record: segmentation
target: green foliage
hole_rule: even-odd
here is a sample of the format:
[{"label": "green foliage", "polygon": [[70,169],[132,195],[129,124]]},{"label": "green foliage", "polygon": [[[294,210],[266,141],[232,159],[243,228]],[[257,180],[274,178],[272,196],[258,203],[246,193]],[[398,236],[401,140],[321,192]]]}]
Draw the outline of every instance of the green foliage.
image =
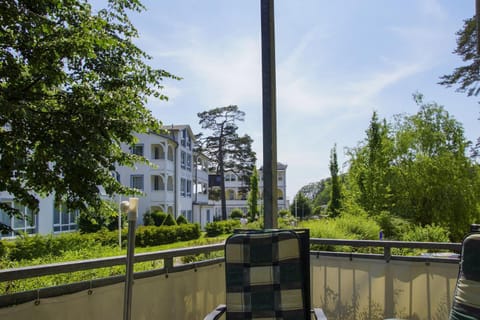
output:
[{"label": "green foliage", "polygon": [[187,219],[186,220],[185,216],[181,215],[179,215],[176,220],[177,225],[187,224],[189,223]]},{"label": "green foliage", "polygon": [[423,227],[418,225],[413,227],[405,233],[403,235],[401,239],[403,241],[409,241],[432,242],[449,242],[449,231],[445,228],[438,225],[433,224],[429,225]]},{"label": "green foliage", "polygon": [[54,236],[50,235],[45,236],[39,235],[29,236],[31,235],[20,235],[13,243],[14,245],[9,249],[8,256],[10,260],[29,260],[45,256],[58,256],[63,252],[91,247],[95,244],[95,239],[93,236],[83,235],[79,233],[67,233]]},{"label": "green foliage", "polygon": [[[118,210],[113,203],[109,202],[103,201],[99,208],[97,209],[90,207],[87,208],[80,213],[78,221],[79,230],[83,233],[93,233],[105,228],[111,231],[118,229]],[[126,215],[122,213],[122,217],[121,221],[123,226],[126,220]]]},{"label": "green foliage", "polygon": [[258,182],[258,173],[256,167],[253,167],[253,171],[251,176],[250,179],[250,189],[247,200],[249,216],[250,220],[251,221],[255,220],[255,218],[259,215],[258,200],[259,191]]},{"label": "green foliage", "polygon": [[457,33],[457,48],[453,51],[461,57],[463,62],[468,63],[466,65],[455,68],[452,74],[442,76],[440,84],[450,87],[454,85],[458,85],[457,91],[466,92],[468,96],[477,96],[480,92],[480,63],[478,62],[477,43],[477,33],[475,16],[464,21],[464,26]]},{"label": "green foliage", "polygon": [[208,237],[214,237],[219,235],[232,233],[235,229],[240,228],[240,221],[238,220],[224,220],[222,221],[218,221],[207,223],[205,227],[205,230]]},{"label": "green foliage", "polygon": [[341,192],[341,187],[339,177],[337,155],[336,148],[336,144],[331,152],[330,162],[329,166],[331,177],[331,191],[330,198],[328,204],[327,211],[331,217],[335,217],[340,214],[342,197]]},{"label": "green foliage", "polygon": [[136,246],[144,247],[149,246],[154,246],[162,244],[172,243],[178,241],[184,241],[188,240],[197,239],[200,237],[200,228],[198,224],[184,224],[177,226],[162,226],[158,227],[154,226],[141,226],[137,229],[135,242]]},{"label": "green foliage", "polygon": [[[375,218],[385,212],[420,225],[437,224],[449,230],[452,241],[460,241],[471,223],[479,220],[480,178],[479,168],[465,155],[469,142],[465,139],[462,126],[441,106],[434,103],[424,103],[422,95],[416,93],[414,97],[420,111],[413,115],[397,115],[393,124],[381,123],[374,112],[364,143],[350,151],[350,169],[348,173],[348,187],[345,193],[343,211],[352,213],[359,208]],[[398,234],[399,230],[393,230],[386,217],[381,217],[379,221],[391,236]]]},{"label": "green foliage", "polygon": [[176,225],[176,221],[172,214],[167,214],[167,215],[164,220],[161,226],[174,226]]},{"label": "green foliage", "polygon": [[244,213],[241,209],[237,208],[235,208],[231,211],[230,216],[230,218],[233,219],[239,219],[243,217]]},{"label": "green foliage", "polygon": [[292,205],[290,206],[291,214],[299,219],[303,219],[311,215],[312,211],[310,202],[306,196],[299,192],[296,196]]},{"label": "green foliage", "polygon": [[[328,218],[317,220],[310,220],[299,222],[298,227],[310,229],[310,234],[311,238],[351,239],[370,240],[378,240],[378,236],[380,231],[380,226],[366,215],[349,215],[344,214],[334,219]],[[322,246],[315,246],[312,248],[318,250],[339,251],[343,251],[348,252],[352,251],[352,247],[342,246],[320,245]],[[363,252],[374,252],[379,251],[376,249],[366,248]]]},{"label": "green foliage", "polygon": [[165,213],[161,211],[155,211],[151,213],[152,218],[155,226],[160,226],[164,225],[168,215]]},{"label": "green foliage", "polygon": [[155,222],[150,211],[151,210],[147,210],[143,215],[143,225],[146,226],[151,226],[155,225]]},{"label": "green foliage", "polygon": [[[121,142],[132,146],[136,140],[134,133],[159,132],[162,126],[146,106],[148,98],[152,96],[161,100],[168,99],[162,93],[161,81],[165,78],[177,78],[162,69],[154,69],[146,63],[151,58],[134,43],[138,33],[128,18],[129,10],[141,12],[144,8],[138,0],[111,0],[106,9],[92,7],[86,0],[72,0],[67,2],[38,0],[34,1],[0,1],[1,20],[0,81],[0,151],[1,185],[3,190],[13,195],[18,202],[37,211],[38,207],[37,195],[54,194],[56,202],[64,201],[69,209],[99,208],[101,201],[100,185],[108,195],[121,194],[130,194],[136,191],[119,183],[112,173],[116,165],[132,165],[137,161],[145,159],[121,150]],[[0,203],[0,208],[12,214],[16,211],[6,203]]]},{"label": "green foliage", "polygon": [[288,216],[291,216],[291,212],[289,210],[285,209],[282,209],[278,211],[278,215],[280,218],[284,218]]}]

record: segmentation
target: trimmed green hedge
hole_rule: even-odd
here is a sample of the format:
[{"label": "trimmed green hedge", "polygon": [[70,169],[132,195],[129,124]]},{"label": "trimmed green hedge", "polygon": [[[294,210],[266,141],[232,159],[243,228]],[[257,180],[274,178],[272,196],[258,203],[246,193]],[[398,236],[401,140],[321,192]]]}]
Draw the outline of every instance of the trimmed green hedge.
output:
[{"label": "trimmed green hedge", "polygon": [[[0,257],[4,255],[10,260],[20,261],[21,260],[29,260],[41,257],[50,256],[59,256],[65,252],[85,249],[100,245],[113,247],[118,245],[118,231],[109,231],[103,230],[95,233],[83,234],[78,232],[55,235],[46,235],[20,236],[15,240],[4,240],[0,241]],[[201,232],[198,224],[184,224],[177,226],[141,226],[137,228],[135,244],[141,247],[172,243],[179,241],[186,241],[200,238]],[[125,247],[127,239],[127,229],[122,229],[122,246]]]},{"label": "trimmed green hedge", "polygon": [[205,230],[208,237],[214,237],[223,234],[227,234],[232,233],[235,229],[240,228],[241,224],[239,220],[226,220],[222,221],[216,221],[208,223],[205,227]]}]

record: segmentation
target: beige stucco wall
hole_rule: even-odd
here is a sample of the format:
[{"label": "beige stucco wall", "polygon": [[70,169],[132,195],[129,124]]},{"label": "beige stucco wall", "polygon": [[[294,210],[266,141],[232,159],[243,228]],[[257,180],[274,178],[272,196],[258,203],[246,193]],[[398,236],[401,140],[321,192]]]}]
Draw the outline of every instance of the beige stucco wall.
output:
[{"label": "beige stucco wall", "polygon": [[[424,263],[414,263],[403,261],[392,261],[388,263],[382,260],[362,259],[355,258],[351,261],[345,258],[311,256],[312,306],[324,308],[329,320],[370,319],[382,319],[394,316],[414,320],[446,320],[450,309],[458,270],[458,264]],[[206,267],[170,274],[134,281],[132,319],[143,320],[176,319],[180,320],[201,319],[217,305],[225,302],[224,264],[217,264]],[[0,319],[31,320],[96,320],[123,319],[123,283],[96,289],[89,296],[87,291],[55,298],[41,299],[39,306],[32,302],[0,309]]]},{"label": "beige stucco wall", "polygon": [[322,307],[326,313],[329,320],[338,319],[344,320],[353,319],[382,319],[394,316],[405,319],[422,319],[435,320],[448,319],[448,313],[452,304],[452,298],[458,272],[458,264],[432,263],[427,264],[423,262],[415,263],[403,261],[394,261],[386,262],[381,260],[363,259],[350,259],[331,257],[327,258],[321,257],[317,258],[312,256],[312,303],[314,307]]},{"label": "beige stucco wall", "polygon": [[[133,291],[132,319],[138,320],[157,319],[181,319],[188,320],[201,319],[213,309],[212,307],[225,302],[225,292],[224,269],[223,264],[216,264],[207,267],[175,273],[145,279],[135,280]],[[29,320],[96,320],[123,319],[123,301],[124,283],[95,289],[91,295],[86,291],[54,298],[44,299],[37,305],[33,302],[26,303],[21,305],[0,309],[0,319]]]}]

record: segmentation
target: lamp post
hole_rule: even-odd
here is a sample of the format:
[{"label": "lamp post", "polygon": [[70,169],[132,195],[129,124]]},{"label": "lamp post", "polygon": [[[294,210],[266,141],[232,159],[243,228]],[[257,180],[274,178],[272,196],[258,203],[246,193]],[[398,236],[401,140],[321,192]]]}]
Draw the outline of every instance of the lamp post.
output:
[{"label": "lamp post", "polygon": [[122,209],[127,211],[128,227],[128,245],[127,250],[126,273],[125,287],[124,298],[124,320],[131,320],[131,308],[132,296],[133,276],[134,253],[135,245],[135,234],[136,224],[138,213],[138,198],[129,198],[129,201],[123,201],[121,204]]}]

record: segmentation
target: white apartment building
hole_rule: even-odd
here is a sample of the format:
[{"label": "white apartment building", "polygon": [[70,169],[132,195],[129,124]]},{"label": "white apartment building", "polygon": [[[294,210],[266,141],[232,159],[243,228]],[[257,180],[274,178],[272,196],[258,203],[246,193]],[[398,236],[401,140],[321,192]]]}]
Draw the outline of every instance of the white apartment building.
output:
[{"label": "white apartment building", "polygon": [[[138,223],[143,224],[143,214],[149,210],[161,210],[175,216],[184,215],[188,221],[200,223],[202,227],[207,223],[213,221],[213,206],[208,203],[208,160],[203,156],[194,154],[193,150],[194,136],[189,125],[172,125],[163,128],[167,130],[167,134],[138,134],[138,143],[133,147],[123,146],[125,152],[131,152],[145,157],[154,165],[153,167],[139,162],[134,168],[122,166],[116,168],[117,179],[123,184],[140,190],[143,194],[139,196],[139,212]],[[21,231],[31,234],[46,234],[78,230],[77,222],[78,212],[69,212],[61,204],[55,205],[53,195],[39,200],[39,214],[35,215],[29,210],[16,204],[13,196],[5,192],[0,192],[0,201],[17,207],[29,219],[21,219],[9,216],[0,210],[0,221],[12,228],[13,232],[0,234],[0,238],[14,237],[16,232]],[[113,197],[113,201],[127,200],[127,197]]]},{"label": "white apartment building", "polygon": [[208,176],[207,171],[208,163],[205,157],[195,154],[193,150],[194,136],[189,125],[173,125],[164,127],[169,134],[141,134],[137,135],[139,141],[132,149],[124,145],[124,151],[134,153],[145,157],[154,165],[153,167],[146,164],[137,164],[134,168],[123,166],[117,168],[118,178],[121,183],[142,191],[143,195],[139,197],[139,224],[143,222],[143,214],[148,211],[160,210],[178,217],[180,215],[185,216],[189,222],[199,222],[202,226],[213,220],[212,207],[208,205]]},{"label": "white apartment building", "polygon": [[[237,208],[241,209],[244,213],[248,213],[247,194],[246,190],[249,186],[249,182],[242,179],[233,173],[225,173],[225,180],[227,212],[227,216],[229,216],[232,210]],[[277,201],[278,210],[288,209],[288,202],[286,198],[286,175],[287,165],[279,162],[277,164]],[[258,169],[259,183],[259,201],[260,211],[263,210],[263,168]],[[215,216],[221,216],[221,201],[212,201],[212,203],[215,207]]]}]

